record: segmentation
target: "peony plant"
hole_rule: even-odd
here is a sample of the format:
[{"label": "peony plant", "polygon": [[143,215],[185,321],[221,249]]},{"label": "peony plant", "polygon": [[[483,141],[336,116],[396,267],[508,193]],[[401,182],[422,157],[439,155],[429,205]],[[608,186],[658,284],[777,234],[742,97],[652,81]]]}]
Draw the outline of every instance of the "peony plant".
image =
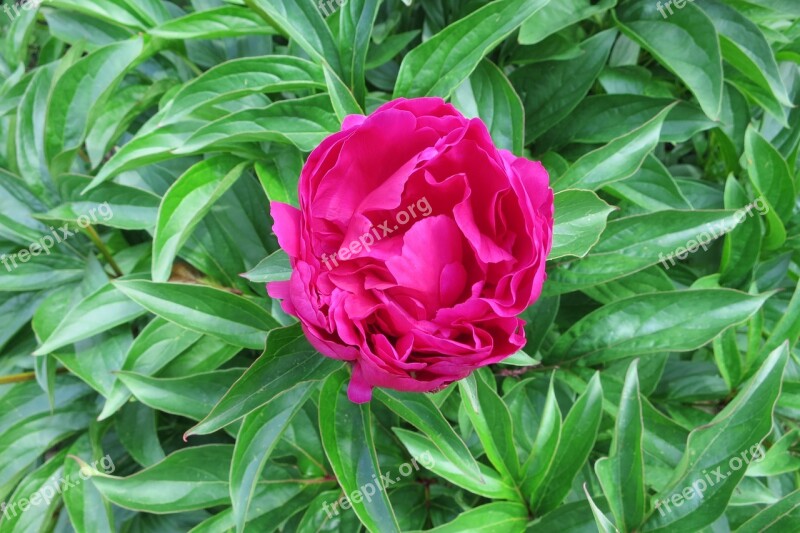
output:
[{"label": "peony plant", "polygon": [[800,2],[788,0],[5,0],[0,8],[0,508],[0,533],[343,532],[791,532],[800,525],[800,358],[798,155],[800,151]]}]

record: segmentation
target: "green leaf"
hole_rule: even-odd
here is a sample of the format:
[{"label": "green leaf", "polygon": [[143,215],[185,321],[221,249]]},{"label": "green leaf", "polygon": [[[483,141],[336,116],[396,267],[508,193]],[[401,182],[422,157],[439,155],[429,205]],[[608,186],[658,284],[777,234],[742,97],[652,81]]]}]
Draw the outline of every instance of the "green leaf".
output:
[{"label": "green leaf", "polygon": [[107,284],[82,300],[66,315],[52,334],[45,339],[43,343],[33,354],[37,355],[45,355],[63,347],[93,336],[130,321],[145,313],[145,309],[129,299],[113,285]]},{"label": "green leaf", "polygon": [[44,9],[42,13],[52,34],[66,43],[77,44],[82,43],[89,49],[95,49],[112,43],[130,38],[134,35],[134,30],[121,25],[107,22],[98,17],[86,15],[80,12],[61,9]]},{"label": "green leaf", "polygon": [[596,190],[605,186],[625,179],[636,173],[642,165],[645,159],[653,150],[659,141],[660,132],[665,119],[673,106],[668,106],[652,119],[640,127],[583,156],[570,167],[567,172],[558,178],[553,185],[554,190],[559,191],[569,188],[582,188]]},{"label": "green leaf", "polygon": [[179,40],[194,39],[217,39],[237,37],[249,35],[267,35],[276,33],[275,29],[266,24],[264,20],[255,13],[249,10],[234,6],[225,6],[217,8],[194,12],[183,17],[167,21],[149,31],[151,35],[165,39]]},{"label": "green leaf", "polygon": [[263,347],[268,331],[279,326],[276,320],[260,306],[245,298],[229,292],[206,286],[171,283],[157,283],[146,281],[116,281],[113,285],[129,298],[151,312],[171,322],[190,330],[214,336],[236,346],[258,349]]},{"label": "green leaf", "polygon": [[123,406],[115,420],[114,426],[121,443],[135,461],[145,467],[154,465],[165,458],[165,454],[158,437],[157,411],[140,402],[129,402]]},{"label": "green leaf", "polygon": [[215,66],[181,87],[159,113],[159,126],[174,123],[190,114],[197,109],[240,98],[252,94],[266,94],[307,89],[324,89],[325,82],[321,68],[307,60],[295,57],[275,55],[260,57],[247,57],[235,59]]},{"label": "green leaf", "polygon": [[594,445],[602,416],[603,391],[600,381],[599,374],[595,374],[584,392],[576,401],[564,421],[560,439],[545,480],[530,498],[537,513],[545,513],[557,507],[569,493],[573,481],[587,459]]},{"label": "green leaf", "polygon": [[714,358],[721,375],[725,381],[729,389],[732,390],[737,387],[742,377],[742,368],[743,364],[741,355],[737,346],[736,333],[733,329],[728,329],[713,340],[713,348]]},{"label": "green leaf", "polygon": [[[765,91],[769,91],[780,105],[788,106],[792,105],[780,75],[773,51],[759,27],[735,9],[717,0],[710,0],[698,5],[702,10],[707,13],[720,35],[720,42],[723,58]],[[782,121],[786,121],[782,113],[777,118]]]},{"label": "green leaf", "polygon": [[618,533],[619,531],[598,506],[596,505],[588,491],[586,483],[584,483],[583,488],[592,511],[599,532],[604,533]]},{"label": "green leaf", "polygon": [[800,430],[794,429],[785,434],[772,445],[766,453],[760,452],[764,456],[750,462],[746,473],[746,477],[774,476],[796,471],[800,468],[800,458],[791,453],[792,448],[797,442],[800,435]]},{"label": "green leaf", "polygon": [[465,531],[477,533],[488,533],[498,531],[510,532],[525,531],[525,527],[528,517],[528,512],[524,505],[510,502],[495,502],[476,507],[463,512],[452,521],[425,531],[436,533],[459,533]]},{"label": "green leaf", "polygon": [[3,231],[3,238],[8,239],[13,239],[17,244],[26,245],[33,239],[39,237],[38,233],[45,230],[44,226],[32,218],[35,213],[46,208],[33,192],[33,188],[29,187],[20,177],[0,169],[0,198],[2,202],[2,225],[9,229],[10,223],[15,222],[22,228],[18,231],[26,233],[20,235],[18,240]]},{"label": "green leaf", "polygon": [[615,430],[609,457],[598,460],[595,464],[595,470],[614,516],[616,525],[623,531],[635,530],[643,521],[646,509],[645,471],[643,445],[644,425],[642,411],[637,364],[635,360],[628,369],[620,399],[620,404],[616,419]]},{"label": "green leaf", "polygon": [[121,147],[101,169],[86,189],[87,191],[112,178],[121,172],[149,164],[173,158],[172,150],[182,146],[184,142],[206,122],[195,120],[190,120],[173,124],[146,133],[142,133]]},{"label": "green leaf", "polygon": [[[169,363],[201,338],[201,334],[185,329],[161,318],[157,317],[148,324],[135,339],[127,353],[121,370],[146,375],[152,375]],[[121,382],[117,381],[114,385],[111,393],[98,419],[102,420],[112,415],[129,399],[130,394]]]},{"label": "green leaf", "polygon": [[[347,398],[346,389],[347,373],[341,370],[329,376],[324,383],[320,397],[319,414],[320,431],[324,448],[337,479],[356,514],[368,530],[385,532],[400,531],[396,518],[382,481],[382,471],[379,464],[375,447],[369,404],[354,404]],[[366,486],[374,489],[375,494],[368,496]]]},{"label": "green leaf", "polygon": [[172,264],[179,251],[201,219],[211,209],[214,204],[236,181],[243,173],[248,164],[236,158],[225,155],[221,155],[204,160],[193,166],[172,184],[161,201],[153,242],[152,277],[154,282],[165,282],[169,280],[172,270]]},{"label": "green leaf", "polygon": [[775,249],[781,246],[786,238],[786,232],[783,221],[788,219],[792,211],[796,193],[790,170],[786,162],[778,151],[752,127],[748,127],[745,138],[745,154],[746,166],[751,183],[759,196],[767,205],[767,210],[765,215],[768,229],[764,242],[767,249]]},{"label": "green leaf", "polygon": [[790,215],[794,206],[795,190],[790,169],[779,152],[761,135],[753,127],[747,129],[745,144],[745,155],[749,177],[755,189],[769,204],[781,219],[787,219]]},{"label": "green leaf", "polygon": [[[564,531],[593,533],[597,533],[599,529],[596,512],[592,509],[591,505],[587,505],[587,501],[581,500],[574,502],[568,503],[532,522],[531,526],[534,530],[549,531]],[[601,505],[605,503],[599,500]]]},{"label": "green leaf", "polygon": [[[247,530],[266,531],[277,523],[285,522],[309,505],[320,489],[326,485],[306,482],[312,480],[297,480],[297,474],[286,468],[270,468],[265,475],[269,477],[269,482],[259,484],[247,517]],[[212,516],[192,529],[192,533],[211,533],[234,530],[236,526],[235,518],[231,507]]]},{"label": "green leaf", "polygon": [[520,44],[529,45],[539,43],[549,36],[579,21],[601,14],[617,4],[617,0],[601,0],[595,3],[589,0],[568,0],[564,1],[553,1],[525,21],[520,28],[518,39]]},{"label": "green leaf", "polygon": [[18,13],[15,18],[12,11],[6,11],[6,14],[10,16],[11,20],[10,27],[4,37],[7,58],[12,65],[18,65],[25,62],[29,52],[29,41],[33,35],[33,31],[37,17],[39,5],[34,4],[26,6],[20,5],[20,7],[28,7]]},{"label": "green leaf", "polygon": [[84,402],[75,402],[68,406],[57,409],[53,414],[47,413],[28,418],[6,428],[0,438],[0,498],[5,499],[28,468],[34,464],[37,459],[53,447],[78,432],[85,430],[91,421],[92,415],[88,403]]},{"label": "green leaf", "polygon": [[310,152],[327,136],[339,129],[340,124],[333,112],[327,95],[316,95],[311,97],[280,101],[260,109],[248,109],[230,114],[199,129],[179,147],[172,151],[177,154],[188,154],[201,151],[220,150],[231,143],[252,142],[263,142],[267,141],[292,144],[302,151]]},{"label": "green leaf", "polygon": [[242,374],[242,369],[233,368],[229,369],[184,376],[179,378],[156,378],[128,372],[121,372],[116,375],[139,401],[156,410],[178,415],[197,420],[204,418],[230,387]]},{"label": "green leaf", "polygon": [[163,22],[171,17],[168,7],[158,0],[144,0],[140,1],[132,0],[122,0],[125,7],[150,26]]},{"label": "green leaf", "polygon": [[605,144],[648,122],[671,104],[676,104],[668,114],[661,129],[660,141],[665,142],[686,142],[698,133],[717,127],[717,123],[707,118],[699,107],[693,104],[668,98],[661,98],[632,94],[628,90],[623,94],[589,95],[557,127],[550,130],[538,141],[542,149],[560,146],[571,143],[592,144]]},{"label": "green leaf", "polygon": [[341,363],[320,355],[308,342],[298,324],[289,327],[272,330],[267,339],[265,351],[230,389],[209,414],[197,425],[187,432],[186,436],[211,433],[237,420],[305,382],[322,380],[338,368]]},{"label": "green leaf", "polygon": [[51,183],[44,145],[44,124],[46,119],[49,94],[54,75],[56,63],[46,67],[37,69],[30,83],[25,90],[18,107],[15,138],[16,163],[21,176],[34,192],[42,193]]},{"label": "green leaf", "polygon": [[292,270],[288,254],[282,250],[278,250],[259,263],[256,267],[242,275],[247,279],[255,283],[266,283],[274,281],[282,281],[289,280],[291,276]]},{"label": "green leaf", "polygon": [[53,88],[48,106],[45,141],[45,152],[50,164],[50,169],[55,173],[69,169],[75,154],[85,138],[95,109],[115,88],[125,74],[142,55],[144,51],[144,41],[140,38],[112,44],[94,51],[71,66],[58,79]]},{"label": "green leaf", "polygon": [[531,142],[567,117],[584,98],[606,63],[617,34],[616,30],[605,30],[580,43],[581,54],[575,58],[562,61],[550,61],[528,65],[515,70],[510,78],[520,95],[526,112],[526,141]]},{"label": "green leaf", "polygon": [[675,209],[686,210],[692,207],[681,191],[676,181],[663,164],[652,154],[647,156],[642,166],[634,175],[622,181],[604,187],[605,191],[615,196],[623,198],[649,211],[657,211],[669,209]]},{"label": "green leaf", "polygon": [[722,109],[723,87],[722,59],[717,31],[709,17],[695,4],[688,4],[665,17],[658,11],[665,6],[645,0],[630,0],[622,3],[616,11],[616,15],[625,34],[651,53],[656,60],[677,75],[695,96],[706,115],[713,120],[718,120]]},{"label": "green leaf", "polygon": [[510,411],[494,389],[481,378],[471,374],[466,378],[459,381],[459,389],[466,412],[483,446],[487,457],[495,468],[510,482],[518,478],[520,467],[516,450],[514,446],[513,427]]},{"label": "green leaf", "polygon": [[261,16],[269,23],[299,45],[316,63],[321,64],[327,62],[337,74],[344,75],[337,47],[331,31],[316,4],[310,1],[288,2],[281,0],[245,0],[246,5]]},{"label": "green leaf", "polygon": [[30,71],[26,73],[22,73],[23,68],[18,67],[17,71],[6,79],[0,89],[0,93],[4,98],[0,102],[0,116],[5,116],[12,111],[16,110],[26,90],[39,70]]},{"label": "green leaf", "polygon": [[[762,223],[756,216],[744,221],[725,237],[720,265],[720,284],[735,287],[743,284],[758,262],[762,241]],[[743,186],[731,174],[726,181],[724,193],[724,206],[729,209],[735,208],[740,209],[749,205],[749,198]],[[763,201],[756,201],[751,208],[755,207],[760,215],[769,206]]]},{"label": "green leaf", "polygon": [[521,156],[524,144],[525,116],[521,100],[506,76],[495,64],[488,60],[483,60],[466,80],[453,91],[452,103],[469,118],[481,118],[486,125],[497,147],[511,151],[516,155]]},{"label": "green leaf", "polygon": [[534,13],[546,5],[550,0],[495,0],[449,26],[417,47],[405,56],[401,65],[394,91],[395,98],[400,97],[440,96],[446,98],[472,73],[484,57]]},{"label": "green leaf", "polygon": [[274,156],[270,162],[256,162],[255,167],[256,173],[270,202],[276,201],[298,206],[298,183],[304,162],[303,154],[294,147],[284,147],[283,150],[272,149]]},{"label": "green leaf", "polygon": [[546,294],[557,294],[579,290],[611,281],[660,263],[667,269],[676,265],[677,261],[691,253],[703,253],[715,240],[735,227],[739,216],[735,211],[680,211],[666,210],[659,212],[616,219],[608,224],[599,241],[585,258],[560,263],[550,271],[545,289]]},{"label": "green leaf", "polygon": [[745,475],[746,465],[756,454],[762,440],[772,430],[772,413],[780,392],[783,373],[788,356],[788,345],[782,345],[771,354],[757,373],[743,390],[709,423],[693,430],[689,436],[685,453],[669,485],[660,491],[656,499],[656,508],[644,526],[642,531],[685,530],[699,530],[711,524],[722,515],[737,486]]},{"label": "green leaf", "polygon": [[104,498],[123,508],[150,513],[178,512],[196,510],[230,503],[229,492],[229,468],[233,452],[233,446],[214,444],[181,449],[175,452],[159,463],[127,477],[114,477],[95,470],[90,478]]},{"label": "green leaf", "polygon": [[[792,297],[780,318],[772,329],[767,339],[758,351],[758,355],[755,361],[756,365],[760,365],[768,356],[773,351],[785,342],[788,342],[790,348],[794,347],[800,336],[800,285],[796,285]],[[761,339],[761,328],[753,327],[756,340],[759,343]]]},{"label": "green leaf", "polygon": [[735,530],[738,533],[758,533],[786,531],[795,526],[800,518],[800,490],[793,492],[774,504],[765,508]]},{"label": "green leaf", "polygon": [[426,394],[400,392],[389,389],[375,389],[374,394],[379,401],[432,440],[437,449],[452,463],[460,468],[464,475],[473,477],[480,481],[481,473],[477,463],[469,450],[462,440],[453,429],[434,402]]},{"label": "green leaf", "polygon": [[[394,58],[399,54],[420,34],[420,30],[413,30],[389,36],[379,43],[375,39],[370,44],[366,64],[366,69],[374,69],[380,67]],[[2,109],[2,104],[0,104],[0,109]]]},{"label": "green leaf", "polygon": [[490,499],[511,500],[517,500],[519,496],[516,490],[506,483],[496,471],[479,462],[478,465],[481,472],[480,478],[464,474],[461,469],[445,457],[431,440],[420,434],[400,428],[393,428],[394,432],[412,456],[418,459],[427,458],[427,462],[417,461],[424,467],[453,484],[473,493]]},{"label": "green leaf", "polygon": [[522,350],[520,350],[515,353],[502,360],[502,364],[504,365],[520,367],[536,366],[539,362]]},{"label": "green leaf", "polygon": [[767,507],[736,529],[736,533],[762,533],[766,531],[783,531],[794,526],[800,518],[800,490],[796,490],[776,503]]},{"label": "green leaf", "polygon": [[43,214],[36,215],[37,219],[51,222],[60,221],[67,221],[77,224],[80,218],[88,218],[92,224],[128,230],[147,230],[153,228],[158,212],[159,198],[153,194],[141,189],[113,183],[105,183],[82,195],[81,191],[85,189],[91,181],[91,177],[75,175],[64,175],[59,178],[59,184],[66,201]]},{"label": "green leaf", "polygon": [[771,294],[751,295],[729,289],[700,289],[646,294],[613,302],[590,313],[576,323],[559,338],[552,350],[545,358],[545,362],[570,360],[582,358],[588,365],[627,357],[667,351],[690,351],[703,346],[727,328],[745,321],[758,311]]},{"label": "green leaf", "polygon": [[232,345],[212,336],[204,336],[188,350],[181,354],[181,356],[169,363],[158,375],[166,377],[178,377],[211,371],[219,368],[241,352],[243,348]]},{"label": "green leaf", "polygon": [[366,61],[372,33],[381,5],[381,0],[349,0],[340,6],[339,14],[339,31],[338,35],[339,53],[342,64],[342,78],[346,85],[350,87],[357,103],[364,104],[366,93],[365,79]]},{"label": "green leaf", "polygon": [[606,219],[615,208],[609,205],[601,199],[592,191],[580,190],[566,190],[554,194],[554,210],[553,245],[548,260],[553,260],[568,256],[584,257],[598,241],[606,226]]},{"label": "green leaf", "polygon": [[536,435],[530,455],[522,466],[523,477],[521,485],[521,489],[527,501],[532,505],[536,504],[540,495],[543,485],[547,480],[554,463],[562,434],[562,416],[556,399],[552,380],[551,380]]},{"label": "green leaf", "polygon": [[112,373],[118,370],[132,341],[129,327],[122,325],[107,332],[97,335],[73,345],[74,349],[60,349],[52,355],[71,373],[77,376],[102,395],[108,397],[111,393],[114,381],[114,377]]},{"label": "green leaf", "polygon": [[146,27],[142,20],[133,12],[129,10],[127,6],[120,5],[120,2],[113,0],[97,0],[90,3],[84,2],[80,0],[48,0],[47,5],[86,14],[90,16],[119,26],[128,27],[138,30],[144,30]]},{"label": "green leaf", "polygon": [[0,528],[11,533],[44,530],[51,526],[52,517],[61,499],[57,493],[60,479],[64,479],[64,461],[66,450],[56,454],[41,466],[26,476],[19,484],[8,502],[4,502],[3,513],[0,517]]},{"label": "green leaf", "polygon": [[5,268],[5,272],[0,271],[0,291],[9,292],[23,292],[46,289],[58,284],[66,284],[81,279],[84,272],[84,262],[72,257],[61,255],[41,255],[42,250],[40,247],[38,256],[33,256],[24,250],[18,253],[0,256],[0,260]]},{"label": "green leaf", "polygon": [[231,465],[230,482],[231,499],[238,532],[243,530],[264,465],[294,416],[311,394],[314,384],[310,382],[305,382],[246,416],[238,433]]},{"label": "green leaf", "polygon": [[0,351],[11,340],[18,331],[30,321],[36,311],[45,299],[46,293],[37,293],[30,292],[10,295],[3,295],[3,300],[0,306],[0,322],[5,325],[0,332]]},{"label": "green leaf", "polygon": [[356,114],[360,115],[364,113],[352,93],[344,83],[328,65],[324,63],[323,67],[326,83],[333,108],[339,120],[344,122],[345,116]]},{"label": "green leaf", "polygon": [[[70,457],[64,461],[63,474],[65,478],[77,484],[62,492],[63,501],[72,525],[76,531],[90,531],[100,533],[112,533],[114,529],[114,519],[110,504],[104,499],[91,482],[84,482],[80,476],[81,468],[78,462]],[[110,456],[99,458],[93,449],[89,435],[84,435],[71,446],[68,451],[69,455],[81,457],[85,462],[97,464],[107,472],[115,468]]]}]

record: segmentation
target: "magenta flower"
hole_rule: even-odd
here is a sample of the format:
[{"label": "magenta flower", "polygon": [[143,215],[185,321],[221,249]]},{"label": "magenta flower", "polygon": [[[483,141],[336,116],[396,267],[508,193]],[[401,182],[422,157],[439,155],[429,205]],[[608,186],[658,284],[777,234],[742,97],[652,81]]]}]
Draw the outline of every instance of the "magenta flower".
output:
[{"label": "magenta flower", "polygon": [[299,208],[272,202],[275,234],[292,261],[292,279],[268,284],[269,295],[282,300],[283,310],[298,318],[311,343],[325,356],[353,363],[348,393],[352,402],[369,402],[373,386],[426,393],[465,377],[477,368],[503,360],[525,346],[524,321],[517,316],[539,297],[545,277],[545,261],[551,247],[553,222],[553,195],[544,166],[495,147],[482,120],[468,119],[438,97],[389,101],[368,117],[357,115],[346,117],[341,131],[326,138],[310,155],[299,179]]}]

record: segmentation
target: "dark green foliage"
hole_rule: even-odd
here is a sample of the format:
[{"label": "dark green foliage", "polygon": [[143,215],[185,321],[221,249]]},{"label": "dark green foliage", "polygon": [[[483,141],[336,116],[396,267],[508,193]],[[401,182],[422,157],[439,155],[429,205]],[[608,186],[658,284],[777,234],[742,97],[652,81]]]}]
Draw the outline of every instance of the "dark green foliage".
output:
[{"label": "dark green foliage", "polygon": [[[800,529],[800,351],[800,217],[798,208],[800,132],[800,4],[795,0],[408,0],[254,0],[28,0],[16,6],[8,0],[0,19],[0,497],[5,503],[1,532],[435,531],[537,531],[782,532]],[[349,114],[370,112],[392,97],[446,97],[467,115],[483,118],[498,146],[545,163],[556,195],[554,242],[543,297],[525,312],[528,347],[517,355],[432,395],[377,391],[370,405],[350,404],[343,389],[350,369],[315,352],[293,320],[266,294],[264,283],[287,278],[290,267],[272,232],[269,200],[297,203],[297,177],[307,154]]]}]

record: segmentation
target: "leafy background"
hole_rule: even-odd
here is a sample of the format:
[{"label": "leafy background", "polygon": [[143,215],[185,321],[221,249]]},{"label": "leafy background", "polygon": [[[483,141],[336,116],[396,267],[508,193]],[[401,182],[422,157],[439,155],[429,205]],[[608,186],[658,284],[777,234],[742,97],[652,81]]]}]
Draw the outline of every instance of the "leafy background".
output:
[{"label": "leafy background", "polygon": [[[800,138],[800,4],[794,0],[695,0],[664,19],[652,0],[348,0],[326,19],[311,0],[48,0],[12,18],[0,13],[3,34],[0,64],[0,253],[15,254],[67,222],[79,235],[11,269],[0,267],[0,499],[14,506],[46,485],[108,454],[116,465],[28,512],[2,516],[1,531],[400,531],[430,529],[441,531],[798,531],[800,522],[799,461],[800,369],[794,344],[800,332],[797,179]],[[382,390],[370,405],[351,405],[343,394],[348,369],[313,352],[297,326],[265,295],[264,281],[287,277],[287,263],[272,234],[267,200],[296,202],[296,180],[305,156],[350,113],[368,112],[393,97],[446,96],[469,116],[481,116],[499,146],[545,161],[557,193],[555,242],[544,296],[527,311],[527,350],[434,395],[412,395]],[[654,507],[762,440],[766,456],[664,514]],[[425,453],[435,461],[339,514],[325,513],[339,497]],[[658,260],[709,230],[729,227],[737,210],[758,199],[769,208],[765,216],[750,216],[726,235],[667,270]],[[107,202],[114,216],[80,231],[77,219]]]}]

